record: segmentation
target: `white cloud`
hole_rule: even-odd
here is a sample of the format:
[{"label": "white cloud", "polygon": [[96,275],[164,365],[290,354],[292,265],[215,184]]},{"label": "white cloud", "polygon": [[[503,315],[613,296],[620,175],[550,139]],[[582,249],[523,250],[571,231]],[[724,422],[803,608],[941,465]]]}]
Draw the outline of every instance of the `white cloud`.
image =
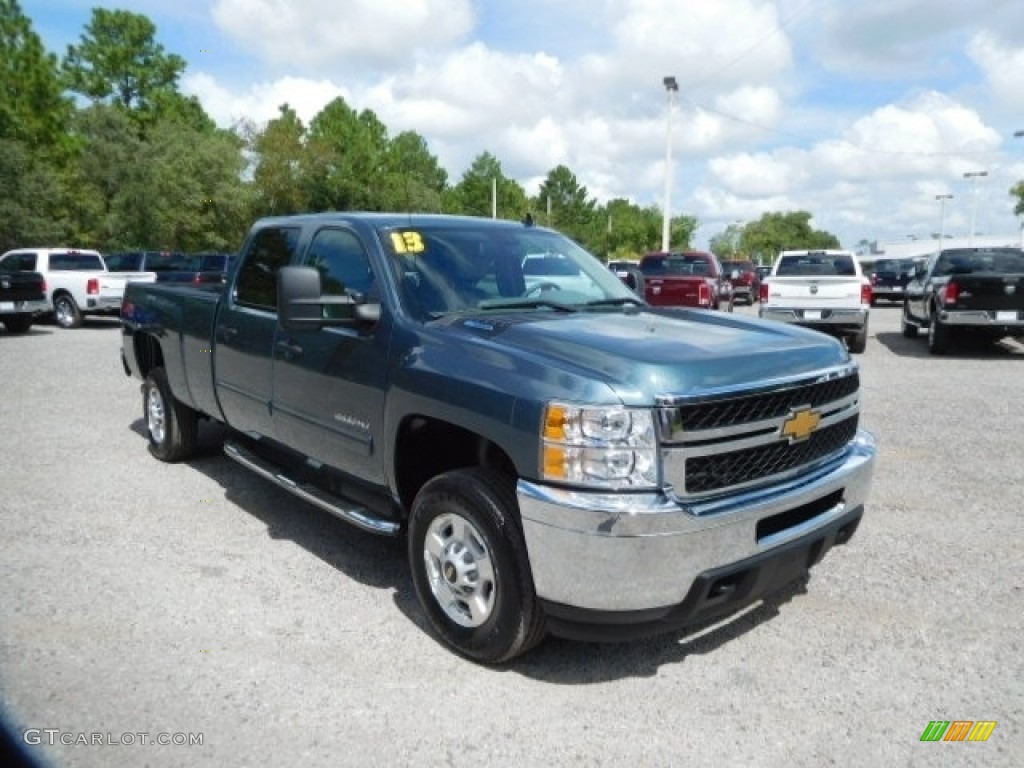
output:
[{"label": "white cloud", "polygon": [[198,97],[207,113],[220,125],[228,126],[245,119],[251,120],[260,125],[278,116],[280,105],[287,103],[306,125],[330,101],[340,96],[348,100],[349,94],[331,82],[325,80],[315,81],[301,78],[285,77],[269,83],[254,83],[244,92],[233,92],[220,85],[211,75],[200,72],[187,76],[182,83],[183,92]]},{"label": "white cloud", "polygon": [[473,24],[472,4],[467,0],[346,0],[343,4],[332,0],[217,0],[211,12],[215,23],[231,37],[250,48],[259,57],[278,64],[303,67],[322,74],[337,70],[341,63],[359,69],[384,65],[397,66],[408,60],[412,50],[445,46],[467,35]]},{"label": "white cloud", "polygon": [[[994,99],[1002,105],[1020,115],[1022,95],[1024,91],[1024,49],[1019,46],[1015,48],[1010,47],[990,33],[982,33],[975,36],[968,47],[968,54],[984,73],[990,91]],[[1020,119],[1024,124],[1024,115]]]}]

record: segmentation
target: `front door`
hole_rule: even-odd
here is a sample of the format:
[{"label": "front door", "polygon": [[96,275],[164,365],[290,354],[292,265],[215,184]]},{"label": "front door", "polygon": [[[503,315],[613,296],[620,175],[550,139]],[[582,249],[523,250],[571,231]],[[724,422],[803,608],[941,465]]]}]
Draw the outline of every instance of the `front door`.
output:
[{"label": "front door", "polygon": [[[356,324],[305,331],[278,330],[274,344],[273,397],[272,408],[275,433],[280,441],[305,455],[373,483],[385,482],[379,440],[382,433],[384,393],[388,364],[387,316],[374,327]],[[328,226],[316,232],[302,263],[319,269],[324,296],[350,295],[359,300],[377,301],[376,281],[367,252],[355,232],[342,226]],[[351,311],[351,307],[326,306],[325,317],[336,311]]]}]

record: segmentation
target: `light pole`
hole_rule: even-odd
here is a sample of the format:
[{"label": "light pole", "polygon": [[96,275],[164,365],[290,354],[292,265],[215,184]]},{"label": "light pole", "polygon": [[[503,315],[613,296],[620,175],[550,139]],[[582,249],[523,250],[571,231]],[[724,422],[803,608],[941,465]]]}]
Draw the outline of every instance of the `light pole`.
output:
[{"label": "light pole", "polygon": [[667,95],[666,140],[663,223],[662,232],[662,251],[668,253],[670,243],[670,204],[672,173],[671,157],[672,139],[672,125],[675,97],[678,91],[678,85],[674,76],[667,76],[662,79]]},{"label": "light pole", "polygon": [[964,179],[971,179],[972,183],[972,207],[971,220],[969,234],[968,247],[973,247],[977,207],[977,180],[988,175],[988,171],[972,171],[963,173]]},{"label": "light pole", "polygon": [[935,199],[939,201],[940,205],[939,248],[941,251],[944,247],[944,210],[946,201],[953,199],[953,195],[948,193],[944,194],[939,194],[935,195]]},{"label": "light pole", "polygon": [[[1024,250],[1024,219],[1022,217],[1020,231],[1021,229],[1021,246]],[[1013,136],[1017,138],[1024,137],[1024,129],[1019,129],[1014,132]]]}]

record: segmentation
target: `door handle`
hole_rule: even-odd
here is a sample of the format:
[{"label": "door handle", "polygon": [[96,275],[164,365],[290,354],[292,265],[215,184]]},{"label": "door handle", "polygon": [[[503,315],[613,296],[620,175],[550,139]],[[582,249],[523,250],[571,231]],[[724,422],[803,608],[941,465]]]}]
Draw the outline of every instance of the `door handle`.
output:
[{"label": "door handle", "polygon": [[284,353],[285,357],[289,358],[303,354],[303,348],[287,339],[283,339],[275,342],[275,347]]},{"label": "door handle", "polygon": [[232,340],[238,333],[238,329],[234,327],[226,326],[221,326],[220,331],[220,336],[224,342],[228,342]]}]

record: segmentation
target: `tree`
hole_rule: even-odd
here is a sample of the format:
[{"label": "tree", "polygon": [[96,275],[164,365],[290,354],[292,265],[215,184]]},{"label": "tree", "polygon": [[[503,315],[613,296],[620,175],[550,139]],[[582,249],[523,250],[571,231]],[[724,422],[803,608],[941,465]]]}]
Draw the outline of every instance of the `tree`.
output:
[{"label": "tree", "polygon": [[546,179],[541,185],[537,198],[537,207],[544,212],[542,219],[545,223],[594,248],[599,245],[601,239],[599,234],[600,224],[595,216],[596,202],[588,196],[587,188],[582,186],[568,167],[560,165],[550,171]]},{"label": "tree", "polygon": [[438,212],[443,211],[443,197],[447,187],[447,173],[440,165],[436,157],[431,154],[425,139],[415,131],[405,131],[396,136],[389,144],[387,158],[386,206],[388,210],[405,211]]},{"label": "tree", "polygon": [[248,140],[248,144],[256,159],[253,173],[253,192],[256,216],[293,214],[308,209],[307,185],[303,177],[303,159],[306,130],[295,111],[286,103],[279,106],[279,116],[271,121],[260,131],[251,131]]},{"label": "tree", "polygon": [[176,91],[178,78],[186,67],[185,60],[175,54],[167,54],[162,46],[155,41],[156,27],[146,16],[125,11],[95,8],[78,45],[69,45],[62,66],[69,88],[96,101],[110,101],[128,109],[147,109],[162,91]]},{"label": "tree", "polygon": [[303,172],[310,204],[317,210],[382,210],[387,207],[380,182],[387,172],[388,140],[386,128],[372,111],[366,110],[358,114],[339,96],[325,106],[311,121],[308,133]]},{"label": "tree", "polygon": [[1024,181],[1020,181],[1011,188],[1010,193],[1013,196],[1017,198],[1013,211],[1015,215],[1024,216]]},{"label": "tree", "polygon": [[709,245],[712,252],[721,259],[736,259],[744,255],[740,245],[744,226],[736,221],[728,225],[725,230],[711,237]]},{"label": "tree", "polygon": [[59,186],[57,176],[49,165],[33,154],[25,143],[0,137],[0,253],[30,243],[60,242],[66,234],[67,223],[58,204]]},{"label": "tree", "polygon": [[740,246],[742,251],[761,263],[771,263],[781,250],[790,249],[840,248],[839,239],[832,234],[819,230],[815,230],[810,227],[811,214],[804,211],[783,213],[774,212],[763,214],[760,219],[745,226],[741,238]]},{"label": "tree", "polygon": [[57,145],[63,137],[72,108],[71,102],[63,96],[57,60],[54,55],[46,52],[39,37],[34,31],[30,20],[25,16],[16,0],[0,0],[0,139],[12,139],[22,141],[36,150]]},{"label": "tree", "polygon": [[448,212],[484,217],[491,217],[496,202],[497,218],[510,219],[522,219],[529,211],[527,197],[522,187],[514,180],[506,177],[497,158],[489,152],[483,152],[475,158],[470,167],[464,173],[459,183],[452,189],[449,204],[445,207]]}]

